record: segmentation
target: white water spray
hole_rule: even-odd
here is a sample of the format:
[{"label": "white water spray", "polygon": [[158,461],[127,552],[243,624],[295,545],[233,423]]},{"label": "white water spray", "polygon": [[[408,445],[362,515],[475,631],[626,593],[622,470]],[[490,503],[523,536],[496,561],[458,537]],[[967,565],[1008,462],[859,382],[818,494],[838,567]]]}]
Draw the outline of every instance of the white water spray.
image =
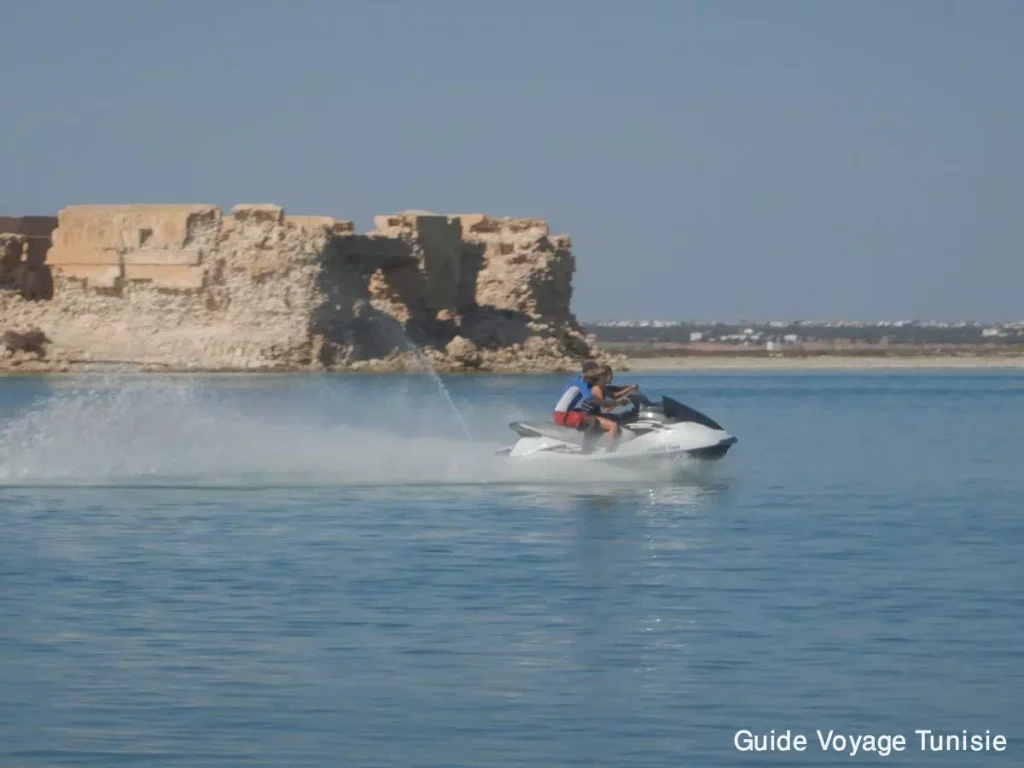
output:
[{"label": "white water spray", "polygon": [[[395,486],[399,485],[568,484],[583,488],[595,484],[663,479],[643,473],[593,466],[565,467],[514,463],[494,452],[511,440],[489,441],[445,438],[448,416],[395,395],[403,379],[380,380],[362,377],[272,376],[217,377],[161,376],[92,377],[46,381],[34,405],[0,419],[0,485],[154,485],[194,486],[245,485]],[[482,401],[477,423],[494,422],[494,404]],[[457,409],[466,433],[470,433],[462,409]]]},{"label": "white water spray", "polygon": [[472,434],[462,414],[451,395],[448,389],[428,359],[419,347],[412,342],[406,334],[405,343],[408,349],[413,352],[424,368],[431,376],[436,384],[440,393],[445,400],[459,425],[468,440],[473,441]]}]

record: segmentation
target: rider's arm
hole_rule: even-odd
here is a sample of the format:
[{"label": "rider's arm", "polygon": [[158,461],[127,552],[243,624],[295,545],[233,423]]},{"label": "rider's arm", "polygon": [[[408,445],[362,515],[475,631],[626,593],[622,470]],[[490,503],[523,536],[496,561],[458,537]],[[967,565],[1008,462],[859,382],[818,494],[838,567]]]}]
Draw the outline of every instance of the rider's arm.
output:
[{"label": "rider's arm", "polygon": [[614,399],[605,398],[602,388],[598,385],[593,385],[591,388],[591,398],[594,403],[600,407],[613,408],[620,404],[623,400],[623,398],[618,397]]},{"label": "rider's arm", "polygon": [[629,385],[615,385],[608,387],[608,390],[616,396],[620,396],[636,390],[639,386],[635,384]]}]

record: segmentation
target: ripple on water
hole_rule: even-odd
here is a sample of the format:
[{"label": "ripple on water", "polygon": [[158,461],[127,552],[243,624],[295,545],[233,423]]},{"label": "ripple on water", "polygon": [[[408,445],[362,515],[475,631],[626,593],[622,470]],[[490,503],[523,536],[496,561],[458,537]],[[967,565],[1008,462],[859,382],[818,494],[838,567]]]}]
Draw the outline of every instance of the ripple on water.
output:
[{"label": "ripple on water", "polygon": [[[402,411],[388,424],[375,424],[369,406],[423,391],[414,379],[163,380],[109,381],[100,389],[28,380],[0,393],[4,534],[0,539],[1,764],[23,766],[345,766],[553,765],[660,766],[737,764],[731,738],[737,728],[903,732],[925,727],[1021,733],[1019,628],[1024,477],[1016,465],[1016,438],[1004,426],[1024,420],[1019,375],[658,376],[657,385],[721,419],[742,441],[713,475],[675,478],[510,477],[494,470],[489,448],[506,440],[505,416],[547,410],[552,379],[451,379],[449,388],[478,444],[466,441],[444,412]],[[999,756],[965,754],[956,765],[1000,765]],[[916,766],[921,755],[909,753],[889,761]],[[786,763],[821,764],[811,752]]]}]

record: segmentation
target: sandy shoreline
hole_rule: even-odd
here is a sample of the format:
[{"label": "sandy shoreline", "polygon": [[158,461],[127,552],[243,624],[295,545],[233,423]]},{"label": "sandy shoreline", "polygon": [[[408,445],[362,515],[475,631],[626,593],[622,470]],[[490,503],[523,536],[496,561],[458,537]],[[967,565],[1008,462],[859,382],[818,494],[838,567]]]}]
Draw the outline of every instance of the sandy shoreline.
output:
[{"label": "sandy shoreline", "polygon": [[[1024,355],[988,355],[966,356],[947,355],[925,356],[860,356],[828,355],[800,357],[728,356],[701,355],[628,358],[628,364],[620,369],[638,372],[664,372],[734,370],[738,371],[781,370],[878,370],[981,369],[1024,370]],[[130,362],[116,363],[83,362],[58,364],[45,360],[31,360],[15,366],[0,364],[0,378],[24,376],[128,375],[159,376],[228,376],[325,374],[325,371],[290,368],[264,369],[195,369],[154,366]],[[472,376],[485,375],[556,375],[556,371],[521,370],[475,371],[447,371],[439,367],[436,373]],[[427,371],[368,370],[331,371],[337,375],[389,375],[395,373],[423,373]]]},{"label": "sandy shoreline", "polygon": [[834,355],[798,358],[794,357],[685,356],[630,358],[628,364],[631,371],[739,370],[799,370],[832,369],[840,370],[879,369],[1024,369],[1024,355],[1014,356],[991,356],[871,357]]}]

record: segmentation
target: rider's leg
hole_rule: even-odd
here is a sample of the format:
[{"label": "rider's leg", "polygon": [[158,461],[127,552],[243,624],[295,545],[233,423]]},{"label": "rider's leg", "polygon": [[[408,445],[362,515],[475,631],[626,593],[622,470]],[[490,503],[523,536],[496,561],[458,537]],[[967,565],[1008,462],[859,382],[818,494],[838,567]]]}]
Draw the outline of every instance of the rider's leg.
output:
[{"label": "rider's leg", "polygon": [[602,443],[606,450],[611,451],[617,443],[616,439],[619,435],[620,429],[616,422],[603,416],[598,416],[597,420],[601,428],[605,434]]}]

